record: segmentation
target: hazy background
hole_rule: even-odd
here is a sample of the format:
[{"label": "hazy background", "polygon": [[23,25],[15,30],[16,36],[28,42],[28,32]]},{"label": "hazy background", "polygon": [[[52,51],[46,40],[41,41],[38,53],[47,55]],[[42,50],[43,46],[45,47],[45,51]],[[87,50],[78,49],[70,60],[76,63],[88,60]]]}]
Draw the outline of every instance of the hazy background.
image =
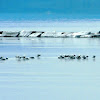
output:
[{"label": "hazy background", "polygon": [[76,31],[89,31],[96,32],[100,30],[100,1],[98,0],[8,0],[0,0],[0,30],[4,30],[9,31],[7,30],[13,31],[13,30],[17,31],[26,30],[33,30],[50,31],[65,31],[69,32]]},{"label": "hazy background", "polygon": [[32,19],[42,20],[42,19],[44,20],[61,19],[59,20],[64,19],[89,19],[91,18],[96,19],[94,18],[99,19],[100,17],[100,1],[98,0],[8,0],[10,1],[6,0],[0,0],[0,19],[3,20],[8,19],[12,20],[13,18],[17,20],[18,18],[18,20],[27,19],[27,20]]}]

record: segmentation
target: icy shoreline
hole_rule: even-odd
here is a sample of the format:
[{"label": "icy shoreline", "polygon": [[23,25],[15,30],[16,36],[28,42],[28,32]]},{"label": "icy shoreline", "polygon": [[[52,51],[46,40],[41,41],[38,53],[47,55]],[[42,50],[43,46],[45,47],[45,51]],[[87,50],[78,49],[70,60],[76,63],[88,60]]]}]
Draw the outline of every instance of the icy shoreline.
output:
[{"label": "icy shoreline", "polygon": [[16,32],[10,31],[0,31],[0,37],[52,37],[57,38],[55,37],[66,38],[92,38],[96,37],[99,38],[100,36],[100,31],[96,33],[89,32],[85,31],[77,32],[62,32],[50,31],[52,32],[48,31],[27,31],[21,30],[23,31],[14,31]]}]

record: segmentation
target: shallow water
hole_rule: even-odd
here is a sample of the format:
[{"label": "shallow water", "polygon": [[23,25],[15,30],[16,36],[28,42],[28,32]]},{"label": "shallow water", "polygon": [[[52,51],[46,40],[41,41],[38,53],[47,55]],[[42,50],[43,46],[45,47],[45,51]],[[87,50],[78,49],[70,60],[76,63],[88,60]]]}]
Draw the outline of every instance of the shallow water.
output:
[{"label": "shallow water", "polygon": [[[0,100],[52,100],[95,100],[93,99],[99,100],[100,98],[99,94],[100,90],[100,72],[99,74],[100,66],[100,39],[98,38],[81,38],[83,39],[75,38],[0,38],[0,56],[9,57],[9,60],[5,61],[0,61]],[[70,54],[85,55],[89,55],[89,58],[86,60],[71,60],[65,59],[61,60],[57,58],[60,54]],[[21,56],[26,55],[27,57],[34,56],[35,58],[36,59],[25,61],[18,61],[15,59],[15,55],[17,55]],[[37,54],[41,54],[40,60],[35,57]],[[92,59],[92,55],[96,55],[96,60]]]}]

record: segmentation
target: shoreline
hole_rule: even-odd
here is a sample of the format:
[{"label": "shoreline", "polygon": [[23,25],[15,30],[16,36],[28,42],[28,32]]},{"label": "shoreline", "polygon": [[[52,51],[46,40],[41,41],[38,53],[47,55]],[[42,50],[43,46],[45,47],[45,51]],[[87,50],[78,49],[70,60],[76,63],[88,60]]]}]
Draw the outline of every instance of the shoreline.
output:
[{"label": "shoreline", "polygon": [[57,38],[55,37],[66,38],[96,38],[94,37],[99,38],[100,38],[100,31],[95,33],[94,33],[87,31],[73,32],[63,32],[49,31],[27,31],[21,30],[23,31],[0,31],[0,37],[50,37]]}]

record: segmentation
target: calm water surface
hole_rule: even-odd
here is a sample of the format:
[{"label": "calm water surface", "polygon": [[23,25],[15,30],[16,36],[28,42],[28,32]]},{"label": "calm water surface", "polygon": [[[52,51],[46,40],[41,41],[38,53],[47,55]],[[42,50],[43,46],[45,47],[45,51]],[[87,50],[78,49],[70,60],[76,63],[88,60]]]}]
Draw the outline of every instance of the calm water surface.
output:
[{"label": "calm water surface", "polygon": [[[100,90],[100,39],[98,38],[90,39],[92,38],[80,38],[82,39],[74,38],[0,38],[0,56],[9,57],[9,60],[5,61],[0,61],[0,100],[95,100],[100,100],[100,94],[99,96]],[[56,58],[61,54],[66,54],[89,55],[89,59],[87,60],[61,60]],[[18,61],[15,59],[15,55],[19,55],[21,56],[26,55],[27,57],[32,56],[36,57],[35,58],[34,60],[24,61]],[[37,54],[41,54],[41,58],[37,60],[36,56]],[[92,59],[93,54],[97,56],[95,60]]]}]

